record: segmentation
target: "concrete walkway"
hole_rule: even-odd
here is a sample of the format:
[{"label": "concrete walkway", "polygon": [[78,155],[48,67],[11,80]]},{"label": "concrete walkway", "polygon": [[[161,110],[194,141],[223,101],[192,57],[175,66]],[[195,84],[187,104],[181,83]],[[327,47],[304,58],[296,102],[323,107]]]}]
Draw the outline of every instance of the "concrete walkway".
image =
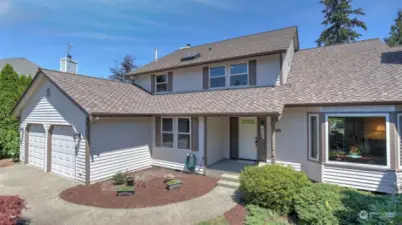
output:
[{"label": "concrete walkway", "polygon": [[16,165],[10,167],[0,168],[0,195],[19,195],[28,202],[28,210],[24,212],[24,217],[27,217],[32,225],[65,225],[69,224],[74,225],[86,224],[84,225],[135,224],[139,224],[143,225],[148,224],[194,224],[222,214],[236,205],[235,198],[235,194],[233,190],[218,187],[207,194],[198,198],[183,202],[162,206],[138,209],[108,209],[77,205],[66,202],[58,197],[60,192],[77,184],[52,174],[49,174],[33,167],[25,165]]}]

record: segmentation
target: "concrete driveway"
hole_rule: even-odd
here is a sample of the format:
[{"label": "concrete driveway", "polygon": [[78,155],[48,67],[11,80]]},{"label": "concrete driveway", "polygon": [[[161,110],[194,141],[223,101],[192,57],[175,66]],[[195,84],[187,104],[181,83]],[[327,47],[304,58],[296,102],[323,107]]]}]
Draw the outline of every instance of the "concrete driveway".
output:
[{"label": "concrete driveway", "polygon": [[22,214],[30,220],[30,224],[47,225],[52,225],[57,224],[62,225],[67,224],[76,225],[83,224],[87,225],[132,224],[193,224],[222,214],[236,205],[234,198],[234,191],[232,190],[218,187],[207,194],[198,198],[183,202],[162,206],[139,209],[108,209],[77,205],[64,201],[58,197],[59,193],[66,189],[77,185],[76,183],[45,172],[27,165],[15,165],[10,167],[0,168],[0,195],[18,195],[25,199],[28,203],[28,210]]}]

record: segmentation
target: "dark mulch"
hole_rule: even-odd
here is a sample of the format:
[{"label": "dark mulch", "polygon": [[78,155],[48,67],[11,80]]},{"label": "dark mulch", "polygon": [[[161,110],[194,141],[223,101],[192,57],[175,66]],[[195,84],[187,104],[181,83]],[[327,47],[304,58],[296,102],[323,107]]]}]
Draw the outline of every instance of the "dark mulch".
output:
[{"label": "dark mulch", "polygon": [[[147,186],[143,187],[142,182],[136,182],[135,194],[132,196],[116,196],[115,188],[111,180],[101,182],[88,186],[79,185],[64,191],[59,196],[64,200],[73,203],[104,208],[140,208],[164,205],[192,199],[203,195],[215,188],[219,179],[193,174],[187,174],[160,168],[152,168],[134,173],[133,174],[134,176],[140,174],[145,174],[147,178]],[[163,176],[168,173],[175,175],[176,179],[181,179],[183,183],[181,188],[170,191],[166,189],[166,185],[163,182]]]},{"label": "dark mulch", "polygon": [[5,167],[11,166],[17,163],[12,159],[0,159],[0,168]]},{"label": "dark mulch", "polygon": [[247,214],[247,211],[243,204],[237,204],[237,205],[228,211],[225,212],[224,215],[225,218],[230,225],[243,225],[244,223],[245,218]]}]

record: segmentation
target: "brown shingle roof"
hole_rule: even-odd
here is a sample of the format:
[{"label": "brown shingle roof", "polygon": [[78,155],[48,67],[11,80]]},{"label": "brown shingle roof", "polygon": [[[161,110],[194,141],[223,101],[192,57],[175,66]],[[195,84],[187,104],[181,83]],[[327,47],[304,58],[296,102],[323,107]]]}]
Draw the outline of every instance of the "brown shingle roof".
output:
[{"label": "brown shingle roof", "polygon": [[110,114],[151,115],[164,114],[168,115],[177,114],[185,115],[206,114],[217,114],[221,115],[230,114],[278,114],[282,111],[284,100],[284,94],[282,93],[287,87],[272,87],[250,88],[210,91],[204,91],[188,93],[181,93],[161,95],[152,95],[136,86],[119,82],[92,77],[61,72],[49,70],[41,69],[42,73],[69,96],[89,114],[100,115]]},{"label": "brown shingle roof", "polygon": [[301,50],[294,55],[290,76],[288,81],[292,86],[288,92],[285,105],[353,104],[362,103],[371,103],[402,102],[402,51],[397,48],[390,48],[383,43],[378,39],[373,39],[352,43],[312,49]]},{"label": "brown shingle roof", "polygon": [[[149,73],[162,70],[169,69],[214,62],[236,58],[280,51],[285,51],[289,46],[297,31],[297,27],[291,27],[278,30],[270,31],[226,40],[192,47],[185,49],[181,49],[167,55],[136,70],[133,74],[138,74]],[[189,55],[193,55],[198,53],[202,56],[192,60],[182,62],[181,58]]]}]

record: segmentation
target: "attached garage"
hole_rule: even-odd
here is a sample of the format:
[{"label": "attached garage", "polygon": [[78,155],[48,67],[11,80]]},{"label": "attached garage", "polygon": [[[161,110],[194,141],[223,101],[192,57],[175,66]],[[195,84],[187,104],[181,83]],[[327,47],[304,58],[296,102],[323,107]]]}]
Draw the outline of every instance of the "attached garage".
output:
[{"label": "attached garage", "polygon": [[46,139],[45,130],[43,125],[38,125],[34,124],[36,125],[30,125],[28,129],[29,129],[28,136],[28,164],[38,167],[44,170],[45,170],[46,167],[45,163],[46,149]]},{"label": "attached garage", "polygon": [[53,126],[51,134],[51,146],[50,150],[51,158],[51,172],[56,174],[70,179],[75,180],[76,172],[76,144],[73,136],[74,132],[73,128],[70,126]]}]

